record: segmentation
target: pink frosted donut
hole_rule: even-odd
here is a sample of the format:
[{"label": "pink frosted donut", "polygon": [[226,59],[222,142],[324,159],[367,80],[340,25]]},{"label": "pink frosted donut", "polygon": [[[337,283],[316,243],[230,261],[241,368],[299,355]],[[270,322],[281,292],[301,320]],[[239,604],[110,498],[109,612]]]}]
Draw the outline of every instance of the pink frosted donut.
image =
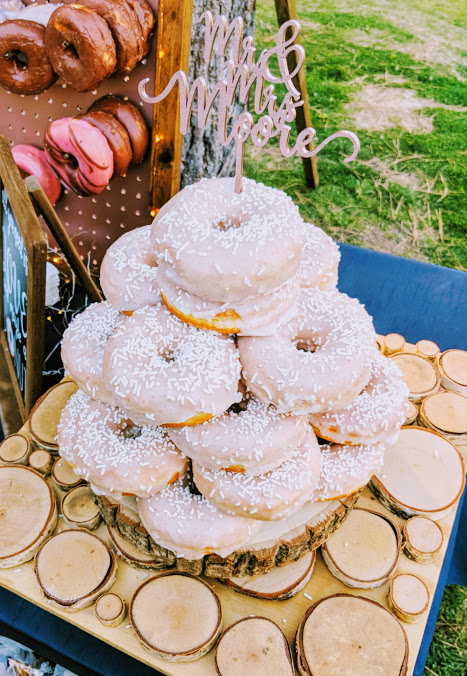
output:
[{"label": "pink frosted donut", "polygon": [[180,321],[163,306],[144,307],[126,318],[107,343],[104,354],[103,375],[105,386],[113,393],[114,399],[136,423],[175,426],[198,424],[226,410],[239,399],[238,386],[240,367],[238,353],[233,338],[197,329]]},{"label": "pink frosted donut", "polygon": [[409,393],[401,372],[394,361],[377,352],[371,368],[371,373],[369,382],[359,395],[347,407],[330,412],[309,414],[309,420],[318,436],[333,442],[341,444],[369,444],[380,442],[390,445],[396,443],[400,429],[406,418],[407,404]]},{"label": "pink frosted donut", "polygon": [[321,446],[322,466],[318,484],[313,495],[313,501],[327,501],[347,496],[366,485],[372,476],[381,470],[384,460],[385,446],[380,443],[368,445],[357,445],[353,446],[334,444]]},{"label": "pink frosted donut", "polygon": [[338,277],[338,268],[340,260],[340,252],[336,243],[320,228],[310,223],[305,223],[306,242],[305,243],[300,270],[300,280],[301,286],[305,288],[312,287],[324,290],[337,287]]},{"label": "pink frosted donut", "polygon": [[227,512],[242,515],[246,515],[259,520],[276,520],[281,519],[295,512],[313,497],[313,492],[318,484],[321,468],[321,452],[315,436],[310,429],[303,444],[296,449],[279,467],[258,476],[246,476],[240,473],[214,471],[193,462],[193,478],[198,489],[218,508]]},{"label": "pink frosted donut", "polygon": [[253,519],[227,514],[218,509],[202,495],[194,491],[190,482],[181,479],[170,485],[163,491],[144,500],[140,500],[138,504],[141,522],[156,543],[182,557],[192,560],[202,558],[205,554],[215,553],[222,557],[227,556],[247,542],[260,526],[260,522]]},{"label": "pink frosted donut", "polygon": [[325,291],[310,289],[301,289],[297,305],[297,315],[287,326],[282,335],[266,337],[239,337],[238,344],[244,379],[248,388],[261,402],[274,404],[280,412],[309,413],[340,409],[351,403],[369,381],[371,365],[376,351],[376,334],[370,317],[358,301],[334,290]]},{"label": "pink frosted donut", "polygon": [[242,299],[272,291],[298,273],[305,238],[302,220],[297,207],[285,193],[248,179],[243,178],[243,191],[238,194],[234,192],[234,178],[212,178],[187,186],[161,208],[153,223],[152,240],[159,262],[165,261],[173,266],[181,288],[201,298],[222,302]]},{"label": "pink frosted donut", "polygon": [[274,326],[280,322],[286,321],[292,316],[294,304],[298,296],[300,286],[298,276],[286,281],[281,287],[267,293],[241,300],[222,303],[216,301],[204,300],[178,287],[171,277],[172,268],[166,264],[161,264],[159,268],[159,276],[158,281],[163,302],[169,310],[183,321],[199,328],[211,330],[226,334],[261,335],[274,333]]},{"label": "pink frosted donut", "polygon": [[44,144],[48,160],[64,186],[70,189],[79,195],[86,196],[102,192],[108,184],[113,174],[114,168],[114,160],[112,151],[106,138],[100,130],[85,120],[68,117],[51,121],[44,134]]},{"label": "pink frosted donut", "polygon": [[53,207],[60,196],[61,190],[60,183],[50,166],[48,162],[46,153],[42,150],[31,145],[20,144],[12,147],[12,154],[16,164],[26,175],[35,175]]},{"label": "pink frosted donut", "polygon": [[75,317],[65,332],[63,337],[61,354],[66,374],[70,375],[80,388],[90,397],[110,404],[114,404],[113,396],[104,384],[102,373],[104,349],[113,333],[123,320],[122,316],[107,302],[91,304],[85,311]]},{"label": "pink frosted donut", "polygon": [[306,416],[292,416],[278,413],[275,408],[261,403],[253,398],[249,398],[242,404],[219,415],[199,425],[168,430],[170,438],[182,452],[200,465],[210,469],[244,473],[246,476],[262,474],[278,466],[288,458],[304,441],[309,428]]},{"label": "pink frosted donut", "polygon": [[110,491],[146,498],[160,491],[185,474],[188,468],[188,462],[169,439],[165,430],[157,427],[138,427],[119,409],[91,399],[83,392],[79,390],[68,401],[62,412],[58,429],[59,453],[75,468],[75,472],[98,486]]},{"label": "pink frosted donut", "polygon": [[158,270],[156,258],[150,240],[151,224],[133,230],[124,234],[109,247],[102,261],[100,272],[100,281],[106,299],[115,309],[128,314],[146,305],[155,305],[161,302],[159,288],[157,281]]}]

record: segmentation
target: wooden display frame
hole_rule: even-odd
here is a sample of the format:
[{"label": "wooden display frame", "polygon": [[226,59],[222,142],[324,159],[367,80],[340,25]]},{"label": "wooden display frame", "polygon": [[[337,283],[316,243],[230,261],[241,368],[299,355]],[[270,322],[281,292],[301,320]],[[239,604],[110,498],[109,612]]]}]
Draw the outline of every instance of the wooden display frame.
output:
[{"label": "wooden display frame", "polygon": [[[297,628],[307,609],[320,598],[338,593],[351,593],[374,600],[387,607],[386,597],[389,587],[389,582],[375,589],[349,589],[329,572],[319,552],[312,578],[297,595],[285,601],[267,601],[236,593],[221,582],[207,579],[220,597],[223,610],[225,628],[240,619],[252,614],[272,619],[280,626],[292,647]],[[92,612],[84,610],[72,614],[60,609],[53,609],[56,615],[120,650],[169,676],[212,676],[216,674],[214,649],[199,660],[189,663],[167,662],[154,656],[143,647],[130,627],[124,622],[117,627],[104,627]],[[399,559],[396,573],[409,573],[421,578],[426,585],[430,594],[430,606],[434,597],[458,509],[458,502],[449,513],[437,522],[443,532],[443,543],[437,560],[427,563],[418,563],[404,556]],[[39,589],[33,571],[33,563],[28,563],[16,568],[0,570],[0,585],[50,612],[51,608]],[[123,560],[119,558],[117,579],[111,590],[128,602],[139,585],[153,573],[149,571],[140,570],[130,566]],[[408,674],[412,674],[421,645],[428,618],[428,611],[417,624],[404,624],[409,643]],[[366,487],[358,499],[357,506],[375,511],[392,519],[402,528],[404,520],[388,511]],[[109,539],[106,526],[102,523],[94,532],[108,543]],[[415,351],[415,346],[406,344],[404,349],[410,352]],[[60,516],[58,527],[62,529],[66,526]],[[25,436],[29,436],[26,426],[21,431]],[[57,491],[58,499],[64,494]]]},{"label": "wooden display frame", "polygon": [[[16,374],[13,360],[8,345],[4,330],[3,263],[0,264],[0,286],[1,292],[0,315],[0,338],[3,367],[1,375],[4,386],[1,399],[2,423],[5,435],[16,430],[26,418],[35,402],[41,393],[44,352],[46,272],[47,243],[21,175],[11,153],[10,146],[5,137],[0,135],[0,195],[5,190],[20,233],[26,249],[27,259],[26,354],[26,375],[25,392],[23,397]],[[3,235],[0,239],[0,261],[3,261]],[[3,228],[3,208],[0,202],[0,222]],[[3,408],[3,400],[8,400],[6,408]],[[12,408],[12,399],[15,403],[17,411]]]}]

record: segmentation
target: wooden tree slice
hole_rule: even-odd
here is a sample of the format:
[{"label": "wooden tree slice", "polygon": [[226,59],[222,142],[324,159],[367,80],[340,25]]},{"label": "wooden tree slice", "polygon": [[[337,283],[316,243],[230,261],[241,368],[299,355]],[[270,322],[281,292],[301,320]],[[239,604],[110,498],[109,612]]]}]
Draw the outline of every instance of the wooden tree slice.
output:
[{"label": "wooden tree slice", "polygon": [[59,489],[66,492],[79,485],[84,481],[82,477],[78,476],[74,471],[70,464],[63,458],[59,457],[55,462],[51,470],[51,479],[55,486]]},{"label": "wooden tree slice", "polygon": [[462,350],[455,349],[451,349],[442,353],[438,358],[437,363],[441,378],[441,384],[444,389],[455,391],[467,396],[467,352]]},{"label": "wooden tree slice", "polygon": [[403,528],[403,550],[407,557],[419,563],[426,563],[431,562],[437,558],[441,549],[443,542],[443,533],[439,524],[424,516],[414,516],[405,522]]},{"label": "wooden tree slice", "polygon": [[68,611],[77,611],[92,604],[102,593],[110,589],[116,578],[116,557],[103,540],[94,534],[85,529],[73,529],[57,533],[44,543],[36,553],[34,569],[39,585],[51,604]]},{"label": "wooden tree slice", "polygon": [[338,594],[321,599],[308,609],[299,625],[296,636],[297,667],[301,676],[334,676],[348,674],[362,675],[403,676],[407,673],[408,651],[408,642],[406,634],[398,619],[381,605],[373,600],[348,594]]},{"label": "wooden tree slice", "polygon": [[425,358],[431,360],[429,361],[434,361],[439,353],[440,353],[440,349],[438,345],[432,341],[424,339],[416,342],[416,353]]},{"label": "wooden tree slice", "polygon": [[31,412],[29,420],[29,430],[33,441],[40,448],[58,453],[57,434],[57,428],[62,410],[68,400],[78,389],[76,384],[70,380],[66,380],[59,383],[47,391],[36,403]]},{"label": "wooden tree slice", "polygon": [[386,582],[395,571],[401,550],[402,538],[399,528],[393,520],[378,512],[361,508],[355,508],[346,521],[322,546],[322,554],[327,567],[334,576],[348,586],[367,589],[380,586]]},{"label": "wooden tree slice", "polygon": [[124,619],[126,612],[126,608],[125,603],[119,595],[111,592],[108,592],[101,595],[97,600],[95,606],[95,612],[96,616],[101,623],[106,626],[114,627],[120,624]]},{"label": "wooden tree slice", "polygon": [[402,428],[399,439],[385,455],[383,468],[370,480],[369,486],[380,502],[396,514],[405,518],[416,515],[425,515],[437,520],[446,515],[461,495],[465,484],[465,472],[463,460],[458,451],[444,436],[432,430],[414,426]]},{"label": "wooden tree slice", "polygon": [[445,391],[432,394],[424,399],[421,405],[420,412],[420,420],[423,425],[436,431],[440,432],[445,436],[453,443],[460,446],[467,440],[467,397],[457,392],[451,391]]},{"label": "wooden tree slice", "polygon": [[145,581],[136,591],[131,601],[129,614],[132,627],[145,647],[158,656],[166,660],[176,662],[184,662],[196,660],[205,654],[211,649],[220,633],[222,620],[222,613],[220,601],[217,595],[207,583],[196,577],[176,571],[167,571]]},{"label": "wooden tree slice", "polygon": [[256,676],[269,676],[276,674],[282,676],[293,676],[294,672],[293,662],[289,645],[285,636],[277,624],[264,617],[257,616],[244,618],[232,624],[222,633],[217,646],[215,660],[216,669],[219,676],[245,676],[250,674]]},{"label": "wooden tree slice", "polygon": [[107,525],[110,542],[117,554],[131,566],[145,570],[158,570],[162,568],[160,561],[150,554],[146,554],[138,549],[132,542],[123,536],[121,534],[116,527]]},{"label": "wooden tree slice", "polygon": [[266,600],[284,600],[296,595],[299,591],[305,587],[312,575],[316,559],[316,552],[314,550],[307,553],[297,561],[289,563],[285,566],[277,567],[264,575],[252,576],[232,577],[225,580],[225,584],[235,591],[250,596]]},{"label": "wooden tree slice", "polygon": [[426,396],[439,389],[440,377],[433,364],[428,360],[416,354],[400,352],[391,356],[400,369],[410,392],[410,397],[414,402],[418,403]]},{"label": "wooden tree slice", "polygon": [[384,354],[388,356],[402,351],[405,345],[405,338],[399,334],[395,333],[389,333],[384,338]]},{"label": "wooden tree slice", "polygon": [[428,609],[430,597],[429,592],[425,584],[421,579],[414,575],[403,573],[395,576],[391,582],[388,594],[388,603],[389,607],[400,620],[409,623],[414,623],[420,620],[423,615]]},{"label": "wooden tree slice", "polygon": [[0,464],[15,464],[26,465],[31,449],[31,447],[28,439],[20,434],[12,434],[5,438],[0,445]]},{"label": "wooden tree slice", "polygon": [[37,549],[53,532],[56,526],[58,518],[55,495],[52,488],[45,479],[31,468],[20,465],[0,466],[0,568],[13,567],[32,559]]},{"label": "wooden tree slice", "polygon": [[419,412],[417,407],[412,401],[408,401],[408,405],[407,409],[405,425],[409,425],[413,424],[416,420],[418,416]]},{"label": "wooden tree slice", "polygon": [[46,476],[50,474],[51,469],[53,461],[50,452],[43,450],[35,450],[30,454],[29,459],[29,465],[34,469],[39,472],[44,476]]},{"label": "wooden tree slice", "polygon": [[101,518],[99,509],[94,500],[91,490],[87,484],[78,486],[67,492],[62,500],[61,509],[63,517],[68,524],[73,527],[79,527],[91,530],[96,529],[100,522]]},{"label": "wooden tree slice", "polygon": [[[105,495],[94,496],[106,524],[117,528],[122,535],[133,543],[138,550],[151,555],[159,562],[160,567],[176,567],[179,571],[197,575],[203,574],[209,577],[224,578],[236,576],[265,574],[275,568],[297,560],[307,552],[316,549],[341,525],[356,503],[360,490],[343,499],[320,504],[318,515],[307,521],[306,525],[283,531],[282,535],[237,550],[228,556],[222,557],[215,554],[208,554],[199,559],[188,559],[177,557],[174,553],[155,542],[141,523],[136,520],[135,513],[131,508],[123,510],[121,504]],[[129,516],[123,513],[129,511]]]}]

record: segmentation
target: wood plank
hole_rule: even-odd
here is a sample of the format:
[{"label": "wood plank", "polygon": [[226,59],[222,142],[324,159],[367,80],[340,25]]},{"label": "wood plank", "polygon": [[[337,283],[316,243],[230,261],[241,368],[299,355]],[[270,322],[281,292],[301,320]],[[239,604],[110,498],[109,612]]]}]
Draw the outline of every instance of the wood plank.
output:
[{"label": "wood plank", "polygon": [[[304,104],[296,109],[296,117],[295,121],[297,132],[298,133],[312,126],[308,95],[305,76],[305,63],[297,75],[292,80],[295,87],[301,94],[301,98]],[[275,0],[276,12],[279,26],[292,19],[297,20],[297,16],[295,0]],[[317,164],[317,155],[302,159],[306,185],[311,188],[316,188],[319,184],[319,178]],[[287,60],[289,72],[293,72],[297,64],[296,54],[293,51],[288,54]],[[311,151],[314,147],[314,142],[312,142],[306,147]],[[298,38],[295,44],[301,44]]]},{"label": "wood plank", "polygon": [[[26,563],[16,568],[0,570],[0,585],[86,631],[124,652],[170,676],[214,676],[216,672],[214,664],[214,649],[200,660],[189,663],[176,663],[166,662],[152,655],[141,645],[126,621],[116,627],[105,627],[96,619],[93,606],[73,614],[51,608],[40,590],[32,570],[32,563]],[[373,599],[387,607],[386,598],[389,586],[388,582],[379,588],[366,590],[350,589],[332,576],[318,552],[314,573],[306,586],[297,596],[285,601],[272,602],[248,597],[237,593],[217,581],[207,578],[220,597],[224,616],[224,628],[241,618],[252,614],[264,616],[278,623],[292,646],[299,621],[312,603],[325,596],[340,592],[351,593]],[[421,564],[401,555],[396,569],[398,573],[412,573],[421,578],[430,592],[430,607],[435,592],[458,508],[457,503],[452,511],[438,522],[443,532],[444,540],[440,555],[433,563]],[[137,586],[151,574],[132,568],[119,559],[117,579],[111,590],[118,594],[128,603]],[[408,674],[412,674],[422,640],[428,617],[429,610],[418,624],[403,624],[409,640],[409,665]],[[366,487],[358,500],[358,506],[371,509],[389,516],[402,527],[404,520],[387,511]],[[96,533],[108,542],[107,529],[102,523]],[[411,352],[415,349],[413,345],[407,344],[405,349]],[[67,528],[60,517],[58,528]],[[63,495],[61,491],[56,491],[59,498]],[[26,426],[21,433],[28,434]]]},{"label": "wood plank", "polygon": [[45,222],[59,245],[71,268],[79,280],[85,292],[93,302],[101,302],[103,297],[99,289],[88,272],[75,247],[72,241],[54,209],[42,188],[38,180],[35,176],[30,176],[25,179],[26,186]]},{"label": "wood plank", "polygon": [[[151,152],[150,198],[149,202],[151,215],[154,217],[157,212],[179,189],[180,185],[183,138],[179,130],[179,94],[177,86],[162,103],[153,105],[152,143]],[[191,38],[192,0],[160,0],[159,7],[157,33],[157,49],[155,75],[154,95],[161,93],[174,73],[179,70],[188,71],[189,54]]]}]

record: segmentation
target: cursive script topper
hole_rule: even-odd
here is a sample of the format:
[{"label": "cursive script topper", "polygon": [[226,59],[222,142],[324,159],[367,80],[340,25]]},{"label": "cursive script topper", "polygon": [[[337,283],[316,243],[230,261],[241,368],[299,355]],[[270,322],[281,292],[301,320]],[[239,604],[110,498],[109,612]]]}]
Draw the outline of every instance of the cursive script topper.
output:
[{"label": "cursive script topper", "polygon": [[[316,135],[316,130],[310,126],[299,133],[294,145],[290,145],[291,122],[295,119],[296,109],[304,103],[293,81],[303,64],[305,57],[303,46],[294,44],[300,30],[300,23],[295,20],[286,21],[278,30],[275,47],[263,50],[257,59],[252,36],[243,37],[243,19],[239,16],[229,23],[223,15],[214,19],[211,11],[205,11],[199,19],[205,23],[204,61],[208,64],[217,41],[217,54],[223,57],[230,41],[232,56],[223,63],[222,70],[224,77],[209,89],[204,77],[197,77],[189,89],[185,71],[180,70],[174,73],[164,90],[155,97],[146,94],[147,77],[139,83],[139,94],[144,101],[155,104],[165,99],[175,86],[179,85],[180,117],[180,132],[183,136],[188,132],[193,106],[197,98],[197,109],[195,113],[198,127],[204,130],[212,106],[217,100],[218,114],[217,134],[219,143],[224,147],[234,143],[236,157],[235,190],[238,194],[242,189],[242,180],[244,145],[249,138],[256,147],[262,147],[272,138],[277,138],[282,156],[289,158],[296,154],[302,157],[313,157],[335,138],[346,137],[353,143],[353,152],[344,159],[345,164],[355,159],[360,149],[359,139],[352,131],[342,130],[332,134],[311,150],[310,145]],[[237,95],[239,102],[246,105],[252,93],[252,107],[257,117],[256,122],[250,112],[242,112],[227,132],[230,109]],[[287,92],[280,103],[275,93],[275,84],[285,85]],[[296,55],[296,66],[290,73],[287,58],[293,51]],[[274,75],[271,69],[272,59],[276,59],[280,75]],[[288,28],[291,34],[287,38]]]}]

